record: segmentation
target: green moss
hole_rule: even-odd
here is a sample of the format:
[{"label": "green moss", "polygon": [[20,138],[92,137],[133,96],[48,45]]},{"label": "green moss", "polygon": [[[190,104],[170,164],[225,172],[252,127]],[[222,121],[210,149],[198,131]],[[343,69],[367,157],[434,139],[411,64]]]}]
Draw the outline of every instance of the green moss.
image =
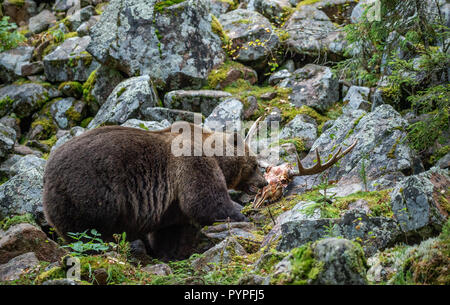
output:
[{"label": "green moss", "polygon": [[354,123],[352,127],[348,132],[346,135],[345,139],[349,138],[354,132],[354,130],[361,120],[366,114],[365,112],[364,114],[363,114],[358,118],[357,119]]},{"label": "green moss", "polygon": [[219,36],[222,42],[223,46],[228,46],[230,42],[230,40],[228,36],[220,23],[220,21],[213,15],[212,14],[211,26],[212,32]]},{"label": "green moss", "polygon": [[294,249],[290,253],[290,260],[292,267],[292,271],[288,274],[284,273],[278,276],[273,277],[271,281],[272,284],[286,284],[301,285],[312,284],[317,277],[323,269],[323,263],[318,261],[315,259],[311,243],[309,243]]},{"label": "green moss", "polygon": [[14,103],[14,99],[13,101],[9,96],[6,96],[6,97],[0,100],[0,110],[7,109]]},{"label": "green moss", "polygon": [[82,114],[76,111],[72,105],[65,113],[68,119],[76,124],[80,122],[81,122],[82,118]]},{"label": "green moss", "polygon": [[87,105],[97,103],[97,101],[95,97],[91,94],[91,92],[95,84],[97,76],[97,73],[98,69],[97,69],[92,72],[87,80],[83,85],[82,88],[83,92],[83,96],[84,100],[89,104]]},{"label": "green moss", "polygon": [[117,92],[116,97],[118,98],[128,89],[125,87],[123,87]]},{"label": "green moss", "polygon": [[316,3],[322,0],[304,0],[302,1],[301,1],[297,4],[296,9],[296,10],[300,10],[303,6],[311,5]]},{"label": "green moss", "polygon": [[401,139],[399,137],[394,144],[391,149],[387,154],[387,157],[391,159],[396,159],[395,153],[398,145],[399,144]]},{"label": "green moss", "polygon": [[22,7],[24,6],[25,2],[25,0],[9,0],[8,2],[15,5],[15,6]]},{"label": "green moss", "polygon": [[46,281],[58,279],[62,279],[66,278],[66,272],[60,267],[53,267],[53,268],[38,275],[33,283],[39,285]]},{"label": "green moss", "polygon": [[69,38],[78,37],[78,36],[77,32],[71,32],[64,34],[64,40],[68,39]]},{"label": "green moss", "polygon": [[69,82],[64,82],[59,85],[58,90],[60,91],[64,91],[67,95],[72,96],[81,96],[83,92],[83,87],[79,82],[73,81],[67,81]]},{"label": "green moss", "polygon": [[51,147],[56,143],[57,139],[56,135],[54,135],[49,138],[50,139],[45,140],[41,140],[40,142],[50,147]]},{"label": "green moss", "polygon": [[390,195],[393,189],[387,189],[385,190],[369,192],[357,192],[344,197],[337,197],[333,203],[333,205],[341,211],[347,210],[350,203],[354,202],[361,199],[366,201],[371,211],[370,216],[382,216],[392,218],[393,216],[393,212],[390,203],[391,200]]},{"label": "green moss", "polygon": [[[213,90],[218,88],[218,87],[222,82],[226,80],[228,74],[231,69],[235,69],[243,71],[246,67],[241,64],[233,61],[226,60],[228,61],[225,62],[219,67],[211,71],[211,72],[208,77],[208,87]],[[244,73],[242,71],[241,76],[244,77]]]},{"label": "green moss", "polygon": [[56,133],[56,127],[50,118],[42,117],[32,122],[31,127],[33,129],[37,127],[38,125],[42,126],[43,129],[39,136],[39,140],[43,140],[48,139],[53,135]]},{"label": "green moss", "polygon": [[0,223],[0,227],[1,229],[6,231],[7,230],[12,226],[21,223],[29,223],[35,225],[37,225],[32,214],[27,213],[27,214],[12,216],[5,217]]},{"label": "green moss", "polygon": [[83,120],[82,121],[80,124],[81,127],[83,128],[87,128],[87,127],[89,124],[94,118],[93,117],[89,117]]},{"label": "green moss", "polygon": [[154,10],[157,12],[161,13],[165,12],[165,9],[176,4],[178,4],[183,2],[186,0],[164,0],[157,2],[154,6]]}]

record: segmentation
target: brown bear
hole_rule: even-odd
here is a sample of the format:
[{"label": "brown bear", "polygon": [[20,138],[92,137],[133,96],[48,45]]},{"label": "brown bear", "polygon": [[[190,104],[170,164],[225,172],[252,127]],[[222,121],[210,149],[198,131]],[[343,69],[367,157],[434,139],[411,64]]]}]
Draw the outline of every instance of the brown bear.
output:
[{"label": "brown bear", "polygon": [[[97,229],[105,240],[109,240],[114,233],[126,232],[129,240],[140,239],[147,243],[147,249],[157,256],[178,256],[180,251],[174,249],[173,254],[164,255],[164,251],[182,244],[180,237],[192,231],[192,224],[199,226],[208,225],[220,220],[246,221],[246,217],[241,214],[230,198],[228,189],[234,189],[253,194],[267,183],[259,169],[256,157],[251,152],[244,142],[244,153],[239,153],[237,148],[242,146],[242,138],[235,134],[224,134],[223,144],[231,144],[234,149],[233,155],[217,156],[198,155],[190,156],[177,156],[172,153],[173,141],[192,141],[192,154],[196,145],[201,145],[219,133],[204,130],[193,124],[188,125],[192,132],[186,133],[180,129],[171,127],[155,132],[117,126],[107,126],[88,131],[64,144],[51,153],[46,165],[44,176],[43,207],[46,219],[63,238],[68,239],[67,232],[82,232],[88,229]],[[193,136],[196,129],[201,131],[199,138]],[[161,238],[163,244],[162,249],[156,249]]]}]

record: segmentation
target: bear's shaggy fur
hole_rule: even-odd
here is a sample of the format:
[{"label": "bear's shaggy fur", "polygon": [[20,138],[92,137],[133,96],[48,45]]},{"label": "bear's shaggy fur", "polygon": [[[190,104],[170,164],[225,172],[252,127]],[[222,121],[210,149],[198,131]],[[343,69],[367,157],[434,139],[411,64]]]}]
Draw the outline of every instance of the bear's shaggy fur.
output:
[{"label": "bear's shaggy fur", "polygon": [[[109,240],[113,234],[126,232],[128,240],[142,239],[150,247],[158,247],[153,242],[158,235],[170,239],[170,232],[180,232],[184,226],[189,226],[193,223],[199,225],[209,225],[218,220],[245,221],[246,219],[234,205],[229,196],[227,189],[236,189],[251,193],[267,184],[259,169],[256,158],[245,145],[245,156],[174,156],[171,152],[171,142],[182,133],[171,132],[171,128],[156,132],[152,132],[131,128],[116,126],[106,126],[89,131],[67,142],[51,153],[45,168],[43,199],[44,212],[47,220],[61,236],[67,239],[67,232],[80,232],[94,228],[100,232],[105,240]],[[194,141],[204,141],[216,133],[203,132],[202,137]],[[224,141],[238,141],[237,137],[227,135]],[[191,131],[201,127],[190,124]],[[154,237],[148,238],[149,233],[153,233]],[[160,255],[162,251],[151,251]]]}]

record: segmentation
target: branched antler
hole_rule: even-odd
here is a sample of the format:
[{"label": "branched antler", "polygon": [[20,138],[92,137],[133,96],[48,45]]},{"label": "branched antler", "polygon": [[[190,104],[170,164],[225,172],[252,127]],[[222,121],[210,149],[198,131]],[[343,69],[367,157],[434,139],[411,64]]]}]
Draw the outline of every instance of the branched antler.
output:
[{"label": "branched antler", "polygon": [[298,166],[299,173],[291,172],[291,177],[299,176],[310,175],[316,174],[324,171],[332,166],[340,160],[344,156],[352,150],[356,146],[357,142],[356,140],[351,146],[341,153],[342,149],[343,148],[339,148],[338,152],[328,161],[322,165],[319,152],[317,148],[315,149],[317,159],[317,163],[313,166],[309,168],[304,168],[299,158],[298,154],[296,154]]}]

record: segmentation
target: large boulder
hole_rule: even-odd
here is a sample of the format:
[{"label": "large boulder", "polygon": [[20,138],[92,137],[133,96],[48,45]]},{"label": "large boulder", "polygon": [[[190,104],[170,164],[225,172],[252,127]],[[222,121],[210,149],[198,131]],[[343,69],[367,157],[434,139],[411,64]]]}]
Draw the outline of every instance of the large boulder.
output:
[{"label": "large boulder", "polygon": [[313,64],[308,64],[303,67],[293,72],[292,75],[283,82],[283,87],[292,88],[292,92],[289,97],[291,103],[298,107],[306,105],[321,111],[327,111],[333,104],[339,100],[339,84],[337,79],[330,68]]},{"label": "large boulder", "polygon": [[362,285],[367,284],[367,269],[366,260],[363,251],[359,245],[346,239],[338,238],[326,238],[311,244],[291,250],[291,253],[275,266],[272,282],[282,284],[287,283],[298,284],[329,285]]},{"label": "large boulder", "polygon": [[317,124],[313,119],[308,116],[302,115],[298,115],[291,121],[282,128],[280,135],[280,139],[291,139],[295,138],[302,139],[306,149],[310,149],[317,138]]},{"label": "large boulder", "polygon": [[13,84],[0,88],[0,103],[3,107],[0,107],[0,116],[11,113],[15,113],[20,118],[28,117],[38,110],[49,100],[60,95],[59,91],[52,88],[45,84],[35,83],[26,83],[22,84]]},{"label": "large boulder", "polygon": [[240,133],[242,129],[243,125],[242,119],[243,117],[244,107],[241,101],[231,98],[226,100],[221,103],[215,108],[211,114],[205,121],[205,126],[209,128],[214,131],[227,132],[236,132]]},{"label": "large boulder", "polygon": [[206,272],[211,271],[220,266],[225,265],[232,261],[233,257],[237,255],[246,255],[247,253],[243,247],[232,237],[227,237],[227,238],[212,248],[203,253],[202,256],[196,259],[192,262],[192,266],[194,270],[201,272]]},{"label": "large boulder", "polygon": [[85,84],[83,84],[83,96],[85,101],[87,101],[91,113],[97,113],[100,108],[106,101],[109,96],[118,84],[125,80],[124,76],[118,71],[103,65],[99,67],[99,68],[92,72]]},{"label": "large boulder", "polygon": [[34,34],[37,34],[47,30],[50,25],[56,23],[56,19],[57,20],[55,16],[51,11],[47,10],[44,10],[35,16],[30,18],[28,28],[29,26],[29,30]]},{"label": "large boulder", "polygon": [[74,81],[85,82],[93,71],[99,67],[99,63],[92,58],[91,54],[85,51],[91,40],[90,36],[85,36],[83,37],[75,37],[67,39],[51,53],[44,57],[44,69],[46,78],[52,82],[59,82]]},{"label": "large boulder", "polygon": [[5,264],[0,264],[0,282],[13,281],[19,279],[23,275],[25,275],[27,271],[39,265],[39,261],[34,252],[28,252],[13,258]]},{"label": "large boulder", "polygon": [[343,32],[336,26],[324,12],[312,6],[303,6],[294,12],[286,23],[283,29],[287,32],[288,37],[284,43],[287,49],[299,54],[315,57],[325,55],[329,58],[338,58],[342,56],[345,50],[345,41]]},{"label": "large boulder", "polygon": [[233,59],[255,68],[261,68],[268,60],[279,44],[279,38],[275,33],[272,25],[264,16],[257,12],[248,10],[238,9],[220,16],[219,20],[227,36],[230,40]]},{"label": "large boulder", "polygon": [[397,222],[393,219],[385,217],[370,217],[364,213],[357,210],[353,210],[348,212],[340,218],[326,219],[306,219],[286,221],[281,226],[281,238],[276,248],[281,251],[287,251],[313,241],[326,237],[342,237],[351,240],[358,240],[362,244],[365,254],[370,256],[378,251],[394,245],[398,241],[402,240],[403,235]]},{"label": "large boulder", "polygon": [[423,239],[438,234],[442,228],[449,216],[450,210],[449,201],[450,203],[450,193],[449,188],[450,182],[450,178],[448,170],[443,170],[435,167],[428,171],[420,174],[407,177],[397,185],[391,195],[392,200],[391,203],[392,209],[399,223],[401,228],[410,238],[419,237]]},{"label": "large boulder", "polygon": [[28,213],[32,214],[39,224],[45,224],[46,222],[43,213],[42,201],[43,181],[44,167],[36,163],[30,163],[22,162],[20,168],[17,169],[18,173],[11,178],[6,182],[0,186],[0,218],[10,215],[20,215]]},{"label": "large boulder", "polygon": [[[302,164],[307,167],[313,166],[316,158],[315,150],[317,147],[325,163],[326,157],[337,153],[339,147],[346,148],[356,141],[357,143],[353,150],[341,159],[338,166],[333,166],[328,172],[328,179],[338,181],[338,185],[343,185],[367,182],[368,190],[391,188],[407,174],[420,170],[417,164],[417,159],[413,151],[405,142],[407,121],[389,105],[381,105],[372,112],[368,113],[362,110],[355,110],[347,114],[344,114],[334,121],[334,124],[321,134],[312,147],[310,153],[302,160]],[[309,181],[308,185],[314,185],[317,175],[296,177],[294,181],[297,186]]]},{"label": "large boulder", "polygon": [[141,119],[143,118],[142,110],[150,107],[154,107],[158,101],[158,97],[152,81],[149,76],[142,76],[138,77],[134,77],[126,80],[117,85],[92,121],[88,124],[88,130],[99,126],[102,124],[121,124],[132,118]]},{"label": "large boulder", "polygon": [[11,259],[19,255],[29,252],[34,252],[37,258],[42,261],[53,262],[59,261],[59,260],[66,252],[55,242],[47,238],[46,234],[36,226],[28,223],[21,223],[10,227],[7,231],[0,231],[0,263],[6,263]]},{"label": "large boulder", "polygon": [[103,13],[99,22],[91,29],[90,34],[92,41],[88,47],[88,51],[100,62],[125,73],[129,76],[148,75],[155,80],[155,84],[160,88],[171,90],[183,88],[199,88],[206,82],[209,72],[216,66],[222,63],[225,58],[220,38],[213,33],[211,26],[211,17],[207,0],[189,0],[176,4],[169,1],[142,0],[112,0]]},{"label": "large boulder", "polygon": [[23,75],[22,70],[22,66],[26,65],[30,60],[32,56],[34,48],[27,46],[19,46],[19,47],[0,53],[0,81],[5,83],[9,83],[17,79]]},{"label": "large boulder", "polygon": [[226,99],[232,96],[230,93],[222,91],[210,90],[175,90],[177,91],[172,91],[166,94],[164,98],[164,107],[171,109],[176,109],[201,113],[206,116],[210,115],[216,106]]},{"label": "large boulder", "polygon": [[182,110],[163,108],[165,107],[149,107],[141,110],[144,120],[160,122],[166,120],[171,123],[179,121],[184,121],[197,124],[201,121],[203,121],[204,116],[200,113]]},{"label": "large boulder", "polygon": [[50,112],[53,120],[60,129],[69,129],[73,127],[78,125],[84,117],[87,108],[85,103],[76,99],[72,97],[68,97],[55,101],[50,107]]}]

